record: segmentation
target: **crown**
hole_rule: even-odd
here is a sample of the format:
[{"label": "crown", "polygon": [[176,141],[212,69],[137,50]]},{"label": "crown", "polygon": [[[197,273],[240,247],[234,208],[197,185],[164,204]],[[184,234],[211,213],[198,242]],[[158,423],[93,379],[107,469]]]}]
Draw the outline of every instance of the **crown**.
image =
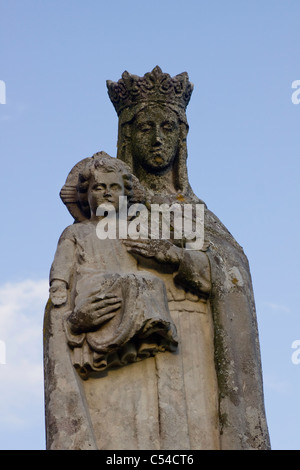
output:
[{"label": "crown", "polygon": [[193,89],[193,85],[189,80],[188,74],[184,72],[173,77],[166,73],[163,73],[159,66],[156,66],[151,72],[147,73],[142,77],[130,74],[126,71],[122,74],[122,78],[117,82],[107,81],[108,93],[118,115],[126,108],[132,107],[143,102],[147,103],[158,102],[170,104],[177,108],[185,110],[189,102]]}]

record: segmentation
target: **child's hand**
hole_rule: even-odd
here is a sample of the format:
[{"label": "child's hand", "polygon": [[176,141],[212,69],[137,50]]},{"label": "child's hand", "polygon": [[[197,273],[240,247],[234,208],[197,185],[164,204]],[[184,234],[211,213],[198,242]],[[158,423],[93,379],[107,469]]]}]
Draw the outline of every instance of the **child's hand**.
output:
[{"label": "child's hand", "polygon": [[53,280],[50,287],[50,298],[54,306],[60,306],[65,304],[67,300],[67,285],[65,281],[59,280]]},{"label": "child's hand", "polygon": [[122,299],[112,294],[101,295],[97,293],[91,296],[83,306],[78,309],[76,307],[67,320],[70,322],[72,332],[76,334],[84,332],[92,331],[99,328],[104,323],[111,319],[116,315],[116,311],[121,307]]}]

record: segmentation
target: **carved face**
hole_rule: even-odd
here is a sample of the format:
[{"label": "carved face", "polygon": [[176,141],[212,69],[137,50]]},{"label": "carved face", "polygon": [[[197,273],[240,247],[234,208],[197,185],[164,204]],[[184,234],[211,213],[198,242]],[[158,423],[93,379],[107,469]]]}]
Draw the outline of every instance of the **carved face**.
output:
[{"label": "carved face", "polygon": [[140,165],[146,170],[152,173],[158,173],[164,171],[168,168],[171,167],[178,150],[180,129],[177,115],[172,110],[158,106],[152,106],[144,109],[138,113],[134,121],[132,130],[131,139],[133,159],[135,163]]},{"label": "carved face", "polygon": [[124,185],[122,176],[118,173],[112,172],[107,173],[100,170],[95,170],[92,175],[89,184],[88,193],[87,195],[90,208],[92,214],[96,214],[97,209],[99,205],[107,203],[111,203],[115,208],[117,212],[119,208],[119,196],[124,195]]}]

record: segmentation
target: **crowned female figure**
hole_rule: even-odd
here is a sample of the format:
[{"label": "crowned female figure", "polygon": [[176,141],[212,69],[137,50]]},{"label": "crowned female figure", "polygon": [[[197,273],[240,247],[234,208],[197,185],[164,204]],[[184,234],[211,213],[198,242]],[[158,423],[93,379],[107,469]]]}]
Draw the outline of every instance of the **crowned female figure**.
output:
[{"label": "crowned female figure", "polygon": [[[141,77],[124,72],[119,82],[107,81],[108,93],[119,117],[118,146],[118,158],[128,164],[147,190],[152,203],[204,204],[205,208],[204,220],[205,242],[200,250],[182,248],[183,252],[180,264],[173,264],[172,275],[163,274],[170,295],[169,306],[177,327],[179,339],[178,361],[175,367],[177,373],[176,384],[184,390],[182,401],[177,406],[185,409],[185,421],[186,440],[181,436],[181,442],[193,448],[248,449],[268,449],[270,444],[265,414],[260,354],[254,297],[248,261],[241,247],[222,223],[194,193],[188,181],[187,168],[187,148],[186,141],[188,130],[186,111],[193,88],[186,72],[173,77],[163,72],[158,66]],[[141,266],[150,260],[155,263],[150,245],[132,242],[131,249],[139,258]],[[210,290],[205,289],[203,281],[206,267],[205,258],[209,265]],[[161,416],[165,416],[173,405],[171,397],[168,406],[161,404]],[[176,388],[172,383],[172,376],[168,376],[169,382],[164,384],[169,393]],[[155,268],[157,273],[164,271],[164,264],[161,260]],[[191,296],[196,302],[186,305]],[[179,444],[174,437],[169,439]],[[164,357],[164,368],[167,361]]]},{"label": "crowned female figure", "polygon": [[[242,249],[222,223],[194,193],[188,181],[186,140],[188,131],[186,112],[193,88],[186,73],[171,77],[157,68],[141,77],[124,72],[119,82],[107,82],[109,96],[117,112],[119,120],[118,150],[117,159],[97,154],[80,162],[72,169],[61,192],[61,198],[74,218],[75,224],[67,228],[60,239],[50,275],[50,297],[45,314],[45,390],[47,445],[48,449],[147,449],[151,450],[240,449],[269,449],[269,440],[264,407],[262,377],[254,298],[248,261]],[[106,196],[118,212],[117,194],[127,194],[130,201],[144,204],[150,212],[153,207],[178,208],[170,216],[170,237],[153,237],[154,226],[150,223],[149,237],[124,237],[119,240],[96,240],[97,204]],[[184,220],[186,206],[193,208],[192,225],[197,225],[199,216],[198,207],[204,208],[204,240],[193,239],[183,230],[178,237],[178,222]],[[98,170],[104,160],[113,168],[112,175]],[[100,192],[109,186],[110,190],[105,195]]]}]

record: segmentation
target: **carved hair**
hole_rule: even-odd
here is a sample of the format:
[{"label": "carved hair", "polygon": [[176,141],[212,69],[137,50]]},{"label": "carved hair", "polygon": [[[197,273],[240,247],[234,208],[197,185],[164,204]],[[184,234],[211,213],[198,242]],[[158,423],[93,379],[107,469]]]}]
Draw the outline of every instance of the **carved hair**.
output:
[{"label": "carved hair", "polygon": [[87,198],[87,193],[91,177],[95,170],[99,170],[104,173],[117,173],[122,177],[124,186],[124,194],[128,199],[128,206],[138,201],[143,202],[145,195],[144,190],[135,176],[130,173],[130,170],[127,165],[123,162],[107,155],[102,152],[94,155],[86,164],[78,174],[78,182],[76,187],[77,193],[78,203],[83,214],[88,218],[90,218],[90,209]]},{"label": "carved hair", "polygon": [[119,173],[123,180],[125,189],[129,194],[132,189],[132,181],[131,175],[128,168],[121,162],[116,160],[111,157],[105,157],[102,155],[99,157],[97,157],[90,160],[79,174],[78,177],[77,191],[81,193],[87,192],[90,180],[92,175],[95,170],[99,170],[104,173]]}]

